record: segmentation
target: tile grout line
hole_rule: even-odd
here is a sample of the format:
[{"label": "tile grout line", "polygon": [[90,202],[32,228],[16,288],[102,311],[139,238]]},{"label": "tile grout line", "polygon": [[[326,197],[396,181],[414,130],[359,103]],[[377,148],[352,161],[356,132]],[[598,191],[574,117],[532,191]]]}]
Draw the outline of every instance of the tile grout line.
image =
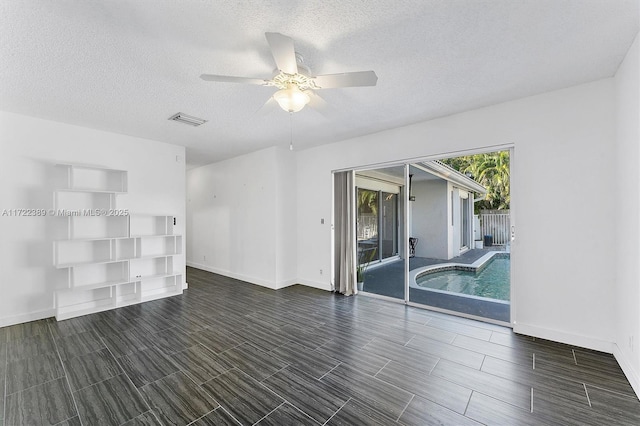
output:
[{"label": "tile grout line", "polygon": [[323,378],[334,370],[339,366],[343,364],[343,363],[341,360],[337,365],[332,368],[316,380],[322,380],[322,378]]},{"label": "tile grout line", "polygon": [[257,421],[252,424],[255,425],[257,424],[264,419],[274,412],[279,408],[286,404],[287,400],[283,400],[283,402],[268,413]]},{"label": "tile grout line", "polygon": [[[124,370],[120,364],[117,359],[109,349],[109,353],[117,364],[120,369],[120,373],[110,377],[77,389],[74,392],[72,388],[72,393],[78,392],[78,391],[86,389],[104,382],[118,375],[122,374],[126,374]],[[82,356],[93,354],[104,350],[109,348],[105,345],[104,347],[92,352],[68,359],[67,361],[73,360]],[[100,338],[104,345],[104,343],[101,336],[97,336]]]},{"label": "tile grout line", "polygon": [[376,340],[377,337],[375,337],[373,338],[363,346],[360,348],[358,349],[362,350],[366,350],[365,348],[375,340]]},{"label": "tile grout line", "polygon": [[197,342],[201,345],[207,350],[217,356],[218,356],[230,350],[238,347],[245,343],[247,343],[247,341],[242,341],[242,342],[229,348],[224,350],[225,351],[216,352],[211,348],[205,344],[201,342]]},{"label": "tile grout line", "polygon": [[[288,363],[285,364],[288,364],[279,369],[273,373],[261,380],[258,380],[258,382],[262,384],[264,381],[272,377],[292,365]],[[238,368],[240,369],[239,366]]]},{"label": "tile grout line", "polygon": [[396,423],[398,423],[400,419],[407,409],[408,407],[415,398],[417,396],[414,394],[412,394],[412,396],[405,406],[396,419]]},{"label": "tile grout line", "polygon": [[286,404],[287,403],[296,410],[302,414],[306,417],[313,421],[313,422],[318,423],[318,422],[305,412],[301,409],[291,402],[284,398],[283,398]]},{"label": "tile grout line", "polygon": [[384,365],[384,366],[379,369],[372,377],[377,378],[376,376],[390,363],[393,361],[391,359],[387,361]]},{"label": "tile grout line", "polygon": [[531,387],[530,408],[530,412],[533,413],[534,409],[534,389],[535,388]]},{"label": "tile grout line", "polygon": [[408,347],[407,345],[413,340],[414,340],[415,337],[416,339],[417,334],[415,334],[402,346],[407,347]]},{"label": "tile grout line", "polygon": [[634,399],[638,399],[637,395],[631,394],[626,394],[619,391],[606,388],[605,388],[601,386],[595,385],[592,383],[590,383],[590,386],[608,392],[613,393],[621,397],[629,398]]},{"label": "tile grout line", "polygon": [[470,394],[468,399],[463,413],[461,414],[464,416],[466,416],[467,411],[470,404],[471,399],[473,395],[476,391],[475,390],[471,390],[471,394]]},{"label": "tile grout line", "polygon": [[[142,400],[148,408],[149,411],[152,411],[151,405],[150,405],[145,397],[141,394],[139,389],[135,385],[124,369],[121,364],[106,344],[101,335],[100,337],[101,341],[102,341],[109,353],[112,357],[122,372],[122,373],[133,387],[138,395]],[[155,412],[154,415],[155,418]],[[110,379],[105,379],[108,380]]]},{"label": "tile grout line", "polygon": [[586,385],[584,382],[583,385],[587,399],[589,406],[592,407],[592,406],[589,395],[588,396],[588,391],[586,387]]},{"label": "tile grout line", "polygon": [[[179,365],[174,362],[172,357],[176,355],[186,351],[194,347],[194,346],[175,353],[173,355],[167,356],[159,349],[158,349],[161,353],[163,357],[167,360],[175,367],[197,385],[200,386],[198,383],[197,384],[192,376],[191,378],[191,374],[180,365]],[[207,347],[201,344],[204,347],[206,351],[210,351]],[[210,379],[211,380],[221,375],[222,373]],[[162,377],[168,377],[169,375]],[[126,354],[122,357],[127,356]],[[145,385],[140,387],[147,386]],[[211,410],[214,411],[216,410]]]},{"label": "tile grout line", "polygon": [[186,424],[186,426],[188,426],[192,425],[199,420],[203,419],[205,417],[210,414],[214,412],[219,408],[222,406],[220,404],[219,407],[217,407],[214,409],[207,412],[201,416]]},{"label": "tile grout line", "polygon": [[334,412],[332,416],[327,419],[323,424],[322,426],[326,425],[337,413],[341,410],[351,401],[352,397],[349,397],[345,403]]},{"label": "tile grout line", "polygon": [[159,423],[161,424],[161,422],[157,415],[153,409],[150,409],[150,411],[153,416],[158,422]]},{"label": "tile grout line", "polygon": [[74,404],[80,425],[83,426],[82,416],[81,416],[69,379],[66,368],[63,361],[56,341],[50,326],[51,325],[47,324],[47,328],[55,346],[58,359],[62,367],[67,385],[69,389],[70,395],[71,393],[71,398]]},{"label": "tile grout line", "polygon": [[532,369],[535,370],[535,353],[536,352],[532,353]]},{"label": "tile grout line", "polygon": [[11,396],[30,390],[39,386],[40,386],[51,383],[64,377],[62,376],[56,378],[48,380],[44,382],[34,385],[28,387],[12,393],[5,396]]},{"label": "tile grout line", "polygon": [[[232,414],[221,405],[220,405],[219,409],[223,410],[226,413],[237,422],[238,425],[242,425],[242,423]],[[214,411],[216,411],[215,409]],[[206,393],[206,390],[205,391]]]}]

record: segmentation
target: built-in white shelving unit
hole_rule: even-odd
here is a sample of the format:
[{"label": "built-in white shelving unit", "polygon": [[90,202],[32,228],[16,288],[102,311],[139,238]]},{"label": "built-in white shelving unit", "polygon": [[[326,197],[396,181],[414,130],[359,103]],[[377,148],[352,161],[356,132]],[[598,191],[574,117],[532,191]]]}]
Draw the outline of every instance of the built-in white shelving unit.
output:
[{"label": "built-in white shelving unit", "polygon": [[182,236],[174,234],[174,216],[164,215],[132,215],[116,208],[116,195],[127,193],[127,171],[79,165],[58,164],[59,180],[54,195],[54,208],[61,221],[66,221],[65,236],[53,242],[53,263],[59,272],[59,281],[55,296],[55,311],[57,320],[61,320],[174,295],[182,293],[183,273],[176,263],[175,257],[182,254]]}]

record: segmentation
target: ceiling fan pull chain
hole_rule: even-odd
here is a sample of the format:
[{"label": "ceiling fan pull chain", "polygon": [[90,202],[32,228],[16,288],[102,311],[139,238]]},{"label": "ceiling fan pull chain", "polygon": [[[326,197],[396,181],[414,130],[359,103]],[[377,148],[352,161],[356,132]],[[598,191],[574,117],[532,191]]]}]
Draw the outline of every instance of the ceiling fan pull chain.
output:
[{"label": "ceiling fan pull chain", "polygon": [[290,148],[289,146],[290,151],[293,151],[293,135],[292,124],[292,120],[293,112],[291,112],[289,113],[290,119]]}]

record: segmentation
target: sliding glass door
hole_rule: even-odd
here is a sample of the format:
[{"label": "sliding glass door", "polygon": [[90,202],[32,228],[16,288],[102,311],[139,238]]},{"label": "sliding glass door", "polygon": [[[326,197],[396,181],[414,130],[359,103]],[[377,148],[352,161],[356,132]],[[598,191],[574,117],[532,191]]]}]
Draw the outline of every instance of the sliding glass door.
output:
[{"label": "sliding glass door", "polygon": [[351,200],[349,253],[354,257],[359,290],[369,295],[377,295],[402,300],[406,303],[493,321],[508,323],[511,315],[510,296],[510,241],[506,236],[510,235],[509,150],[440,160],[428,160],[384,168],[354,171]]},{"label": "sliding glass door", "polygon": [[362,280],[362,291],[400,299],[404,299],[405,273],[404,261],[401,255],[403,248],[401,241],[404,221],[400,220],[403,211],[404,181],[404,166],[364,171],[356,173],[356,197],[357,201],[356,220],[357,254],[357,264]]},{"label": "sliding glass door", "polygon": [[[412,178],[408,221],[411,239],[415,246],[415,253],[409,260],[409,303],[473,317],[508,323],[510,319],[510,250],[507,239],[500,237],[509,233],[507,221],[499,218],[510,216],[507,210],[482,211],[482,205],[490,206],[502,197],[498,206],[508,206],[508,152],[460,157],[441,161],[426,161],[410,165],[409,173]],[[488,167],[498,167],[498,160],[505,162],[507,171],[499,172]],[[482,176],[500,176],[493,180],[481,179]],[[480,214],[474,218],[474,206]],[[491,191],[491,197],[484,196]]]}]

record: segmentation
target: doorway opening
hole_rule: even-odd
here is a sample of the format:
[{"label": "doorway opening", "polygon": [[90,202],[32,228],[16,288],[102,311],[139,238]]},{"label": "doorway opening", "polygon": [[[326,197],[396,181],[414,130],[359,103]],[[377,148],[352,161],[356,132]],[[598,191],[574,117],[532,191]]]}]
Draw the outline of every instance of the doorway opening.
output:
[{"label": "doorway opening", "polygon": [[[412,194],[409,209],[409,227],[411,236],[419,241],[409,269],[409,302],[441,310],[449,311],[510,324],[511,316],[511,290],[510,267],[511,263],[510,230],[510,150],[500,151],[435,160],[431,162],[411,164]],[[442,219],[445,215],[449,220],[445,226]]]},{"label": "doorway opening", "polygon": [[372,170],[355,171],[354,187],[355,267],[363,278],[358,289],[362,294],[389,297],[405,303],[503,324],[511,324],[511,243],[513,232],[510,205],[510,149],[493,152],[413,162],[400,165]]}]

